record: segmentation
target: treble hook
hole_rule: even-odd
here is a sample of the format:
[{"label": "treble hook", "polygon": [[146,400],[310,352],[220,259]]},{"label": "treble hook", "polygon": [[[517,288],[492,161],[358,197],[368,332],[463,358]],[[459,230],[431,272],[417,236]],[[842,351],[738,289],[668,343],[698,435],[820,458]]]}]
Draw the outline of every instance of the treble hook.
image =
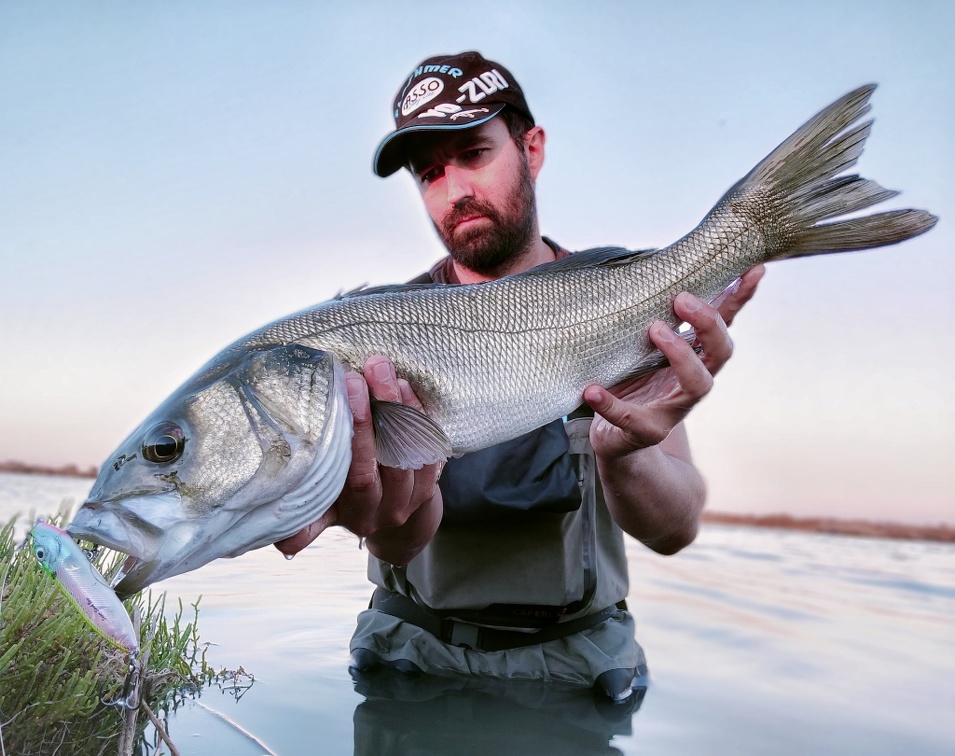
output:
[{"label": "treble hook", "polygon": [[142,677],[142,668],[136,654],[130,654],[129,659],[130,666],[124,683],[122,695],[111,701],[101,697],[100,701],[104,706],[133,710],[138,709],[140,705],[140,692]]}]

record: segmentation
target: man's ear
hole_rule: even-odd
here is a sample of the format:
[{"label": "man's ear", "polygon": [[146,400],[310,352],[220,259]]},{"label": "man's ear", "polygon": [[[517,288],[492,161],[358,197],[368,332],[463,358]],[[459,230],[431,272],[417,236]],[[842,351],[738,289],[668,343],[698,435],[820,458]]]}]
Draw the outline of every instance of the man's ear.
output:
[{"label": "man's ear", "polygon": [[546,136],[543,128],[539,126],[535,126],[524,134],[524,142],[525,152],[527,156],[532,179],[536,180],[544,161]]}]

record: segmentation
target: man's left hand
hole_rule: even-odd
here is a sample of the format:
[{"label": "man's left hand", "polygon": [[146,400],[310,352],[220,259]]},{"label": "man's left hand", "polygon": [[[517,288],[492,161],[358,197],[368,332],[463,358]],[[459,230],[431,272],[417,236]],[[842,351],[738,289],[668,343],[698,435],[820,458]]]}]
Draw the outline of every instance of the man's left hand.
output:
[{"label": "man's left hand", "polygon": [[712,388],[713,378],[732,355],[733,347],[727,328],[743,305],[752,297],[765,270],[761,264],[743,275],[736,289],[721,299],[716,308],[685,292],[677,296],[674,302],[674,312],[695,330],[701,353],[697,353],[665,323],[657,321],[649,330],[649,337],[670,362],[670,366],[643,377],[616,385],[608,390],[598,385],[589,386],[582,396],[597,414],[590,432],[591,442],[597,456],[618,457],[662,442]]}]

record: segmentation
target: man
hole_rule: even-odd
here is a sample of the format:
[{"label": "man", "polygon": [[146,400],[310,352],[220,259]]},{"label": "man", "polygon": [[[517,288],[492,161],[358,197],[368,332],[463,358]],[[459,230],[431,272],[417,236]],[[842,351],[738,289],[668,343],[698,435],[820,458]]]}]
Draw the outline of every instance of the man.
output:
[{"label": "man", "polygon": [[[632,619],[623,602],[629,590],[623,532],[662,554],[674,554],[695,539],[705,496],[704,484],[692,461],[682,419],[711,388],[713,377],[733,351],[725,325],[753,293],[763,270],[751,271],[717,309],[684,292],[675,299],[675,313],[695,328],[702,351],[699,355],[663,323],[655,323],[649,333],[672,367],[608,390],[594,384],[585,390],[580,411],[509,443],[417,471],[383,468],[376,463],[368,397],[422,406],[385,357],[373,357],[346,378],[355,429],[352,465],[341,497],[319,522],[278,545],[284,553],[296,553],[331,524],[343,525],[364,538],[369,552],[369,578],[377,585],[370,610],[361,613],[351,646],[354,664],[361,670],[381,663],[398,669],[596,685],[614,700],[625,700],[645,666]],[[518,83],[508,70],[474,52],[425,59],[404,81],[395,101],[396,130],[383,140],[374,158],[374,171],[383,178],[405,167],[415,180],[432,221],[450,255],[414,281],[477,284],[522,271],[570,254],[539,233],[534,189],[544,161],[545,133],[535,122]]]}]

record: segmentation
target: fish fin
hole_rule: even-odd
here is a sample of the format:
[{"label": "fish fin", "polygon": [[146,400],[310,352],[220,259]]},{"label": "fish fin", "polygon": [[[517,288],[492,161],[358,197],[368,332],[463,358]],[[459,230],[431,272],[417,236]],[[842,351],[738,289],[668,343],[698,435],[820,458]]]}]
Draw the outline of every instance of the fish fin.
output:
[{"label": "fish fin", "polygon": [[[582,269],[592,269],[596,267],[613,267],[626,265],[639,258],[652,256],[661,251],[657,248],[631,250],[620,247],[599,247],[576,252],[566,257],[540,265],[515,275],[526,277],[541,275],[549,275],[555,272]],[[416,290],[458,287],[462,284],[430,283],[406,283],[404,284],[389,284],[370,287],[361,287],[339,294],[334,298],[341,299],[376,294],[402,293]]]},{"label": "fish fin", "polygon": [[[619,383],[627,382],[641,378],[659,370],[669,367],[670,363],[660,350],[654,350],[649,353],[630,371],[621,378]],[[692,327],[675,333],[694,349],[698,354],[702,352],[702,348],[696,344],[696,331]]]},{"label": "fish fin", "polygon": [[377,294],[403,293],[405,292],[424,289],[446,288],[452,286],[457,286],[457,284],[429,283],[418,283],[414,284],[387,284],[370,287],[366,286],[361,287],[336,295],[335,299],[339,300],[362,296]]},{"label": "fish fin", "polygon": [[[598,247],[574,253],[567,257],[548,262],[515,275],[525,277],[539,275],[549,275],[556,272],[603,267],[624,266],[639,258],[652,256],[662,250],[656,248],[637,250],[630,250],[619,247]],[[334,297],[339,300],[368,295],[402,293],[419,290],[458,287],[462,284],[436,283],[405,283],[380,285],[371,287],[361,286],[346,292],[341,292]]]},{"label": "fish fin", "polygon": [[368,288],[368,282],[361,284],[358,286],[348,290],[340,289],[333,299],[343,299],[352,295],[357,294]]},{"label": "fish fin", "polygon": [[419,469],[424,466],[441,462],[451,457],[453,452],[451,443],[444,431],[427,416],[413,407],[399,403],[371,399],[372,418],[376,441],[376,457],[381,465],[405,469]]},{"label": "fish fin", "polygon": [[766,237],[767,259],[781,259],[858,250],[894,244],[928,231],[937,223],[937,217],[925,211],[912,209],[898,210],[824,223],[829,220],[870,207],[899,194],[859,175],[836,176],[857,162],[871,129],[872,121],[854,123],[870,111],[869,100],[877,85],[870,84],[847,93],[808,121],[775,149],[724,195],[717,207],[728,205],[755,220]]},{"label": "fish fin", "polygon": [[580,251],[563,258],[539,265],[517,275],[524,277],[531,277],[541,275],[549,275],[555,272],[583,269],[592,269],[596,267],[615,267],[627,265],[637,259],[653,256],[662,250],[655,248],[636,250],[630,250],[619,247],[600,247]]},{"label": "fish fin", "polygon": [[741,278],[736,278],[718,294],[714,298],[709,301],[710,305],[718,309],[729,297],[737,292],[741,283]]}]

